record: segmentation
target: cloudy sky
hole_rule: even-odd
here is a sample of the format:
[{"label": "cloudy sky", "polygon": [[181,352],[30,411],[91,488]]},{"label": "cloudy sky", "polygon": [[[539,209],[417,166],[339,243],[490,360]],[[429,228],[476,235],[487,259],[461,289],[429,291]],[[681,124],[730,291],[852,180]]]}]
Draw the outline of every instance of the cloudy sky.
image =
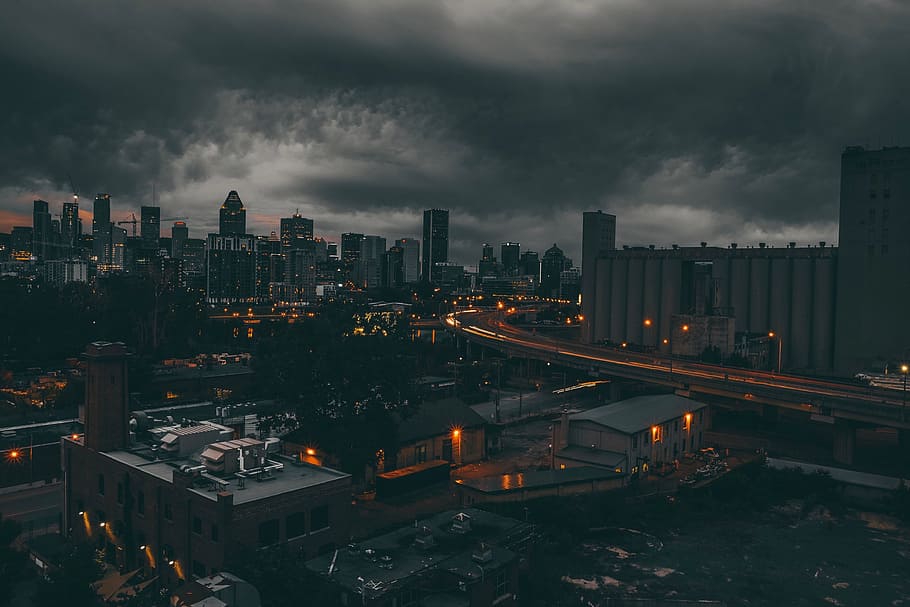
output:
[{"label": "cloudy sky", "polygon": [[450,208],[453,258],[474,264],[483,241],[519,240],[525,248],[543,251],[555,241],[580,262],[581,211],[600,208],[618,215],[618,241],[623,244],[836,242],[839,155],[844,145],[910,145],[910,2],[882,0],[685,1],[375,0],[216,0],[133,2],[94,0],[7,0],[0,28],[0,229],[29,224],[32,199],[48,199],[57,212],[69,194],[68,173],[88,201],[97,190],[112,193],[115,219],[149,203],[156,183],[164,216],[188,216],[192,235],[201,237],[217,227],[217,209],[229,189],[238,190],[247,208],[250,230],[266,234],[295,209],[316,220],[316,231],[332,239],[346,230],[387,236],[419,236],[423,208]]}]

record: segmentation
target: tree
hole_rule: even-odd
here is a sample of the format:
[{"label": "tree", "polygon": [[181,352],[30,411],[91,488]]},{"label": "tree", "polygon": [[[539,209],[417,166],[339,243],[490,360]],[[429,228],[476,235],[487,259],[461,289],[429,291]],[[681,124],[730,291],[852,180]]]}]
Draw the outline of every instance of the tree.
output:
[{"label": "tree", "polygon": [[70,607],[91,607],[97,604],[97,596],[91,585],[101,577],[102,571],[101,561],[93,548],[83,544],[69,545],[60,560],[60,568],[39,583],[35,595],[35,605],[66,605]]},{"label": "tree", "polygon": [[0,584],[8,590],[0,593],[0,606],[8,604],[14,595],[11,590],[16,580],[20,579],[25,567],[25,555],[14,547],[13,543],[21,532],[21,527],[16,521],[6,518],[0,512]]}]

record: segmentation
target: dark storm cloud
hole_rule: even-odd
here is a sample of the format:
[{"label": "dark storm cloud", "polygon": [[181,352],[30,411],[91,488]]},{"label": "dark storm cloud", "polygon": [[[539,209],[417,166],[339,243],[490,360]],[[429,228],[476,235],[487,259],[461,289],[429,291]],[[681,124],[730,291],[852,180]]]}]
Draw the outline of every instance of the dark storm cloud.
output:
[{"label": "dark storm cloud", "polygon": [[652,2],[621,0],[601,2],[237,2],[12,2],[0,27],[0,76],[7,85],[0,102],[0,206],[24,214],[33,195],[62,200],[69,172],[85,191],[110,190],[121,213],[149,200],[152,182],[157,183],[165,215],[186,214],[198,235],[216,225],[216,208],[229,188],[239,189],[260,232],[276,228],[277,218],[297,208],[317,220],[317,230],[332,235],[349,230],[395,237],[420,234],[420,209],[435,206],[451,208],[456,257],[471,263],[481,241],[517,240],[541,252],[555,242],[578,259],[581,210],[601,208],[619,215],[619,240],[625,243],[770,242],[835,240],[839,151],[848,143],[877,145],[909,142],[907,6],[896,2]]}]

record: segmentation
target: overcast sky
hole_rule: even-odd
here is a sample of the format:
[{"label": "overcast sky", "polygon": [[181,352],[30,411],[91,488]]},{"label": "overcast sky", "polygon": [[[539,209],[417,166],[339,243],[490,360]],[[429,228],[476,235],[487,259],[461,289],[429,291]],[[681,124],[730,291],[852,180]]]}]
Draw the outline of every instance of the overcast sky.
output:
[{"label": "overcast sky", "polygon": [[229,190],[237,189],[246,206],[250,231],[267,234],[296,209],[316,221],[316,232],[332,239],[349,230],[388,237],[419,236],[423,208],[451,209],[452,258],[476,264],[482,242],[512,240],[541,253],[555,241],[580,263],[581,211],[599,209],[617,214],[619,244],[836,242],[839,155],[845,145],[910,145],[910,3],[898,1],[591,1],[521,0],[201,1],[6,0],[0,28],[0,231],[31,223],[31,200],[44,197],[57,213],[69,194],[68,173],[82,192],[85,211],[96,191],[111,192],[115,219],[150,203],[156,182],[163,216],[187,215],[192,237],[217,229],[217,210]]}]

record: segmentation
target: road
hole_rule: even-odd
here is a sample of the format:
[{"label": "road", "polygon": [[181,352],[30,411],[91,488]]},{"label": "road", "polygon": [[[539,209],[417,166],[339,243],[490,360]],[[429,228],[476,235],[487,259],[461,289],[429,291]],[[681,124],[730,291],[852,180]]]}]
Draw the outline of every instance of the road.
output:
[{"label": "road", "polygon": [[62,483],[51,485],[46,485],[35,488],[0,495],[0,511],[4,518],[8,518],[18,521],[27,531],[30,526],[39,527],[56,524],[63,505],[63,492]]},{"label": "road", "polygon": [[[686,389],[690,385],[713,389],[716,393],[759,402],[796,406],[812,413],[824,413],[829,408],[853,411],[876,421],[880,420],[910,427],[901,394],[862,385],[800,376],[732,368],[667,357],[654,353],[639,353],[583,344],[573,341],[533,334],[503,322],[500,313],[474,309],[448,315],[443,322],[451,329],[473,341],[521,355],[532,355],[542,359],[591,369],[598,368],[610,374]],[[863,406],[858,413],[856,405]],[[772,402],[775,397],[782,402]]]}]

